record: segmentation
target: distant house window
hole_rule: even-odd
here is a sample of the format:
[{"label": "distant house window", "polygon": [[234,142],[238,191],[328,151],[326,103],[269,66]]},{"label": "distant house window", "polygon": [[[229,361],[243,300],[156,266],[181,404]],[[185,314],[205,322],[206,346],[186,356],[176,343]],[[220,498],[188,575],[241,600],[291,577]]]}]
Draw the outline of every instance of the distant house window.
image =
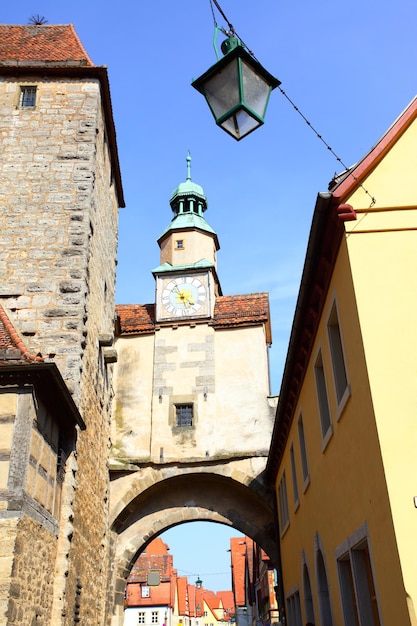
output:
[{"label": "distant house window", "polygon": [[151,614],[151,623],[154,624],[158,624],[158,611],[152,611]]},{"label": "distant house window", "polygon": [[328,397],[322,354],[320,351],[317,357],[314,367],[315,376],[320,418],[322,435],[324,442],[326,444],[332,432],[331,427],[331,421]]},{"label": "distant house window", "polygon": [[138,624],[145,624],[145,612],[141,611],[138,614]]},{"label": "distant house window", "polygon": [[299,500],[298,486],[295,459],[294,449],[293,445],[291,445],[290,452],[291,466],[292,474],[293,490],[294,502],[294,506],[297,507]]},{"label": "distant house window", "polygon": [[298,420],[298,432],[300,449],[302,470],[304,483],[304,488],[309,480],[309,472],[306,446],[304,430],[303,421],[301,413]]},{"label": "distant house window", "polygon": [[20,93],[19,106],[23,108],[31,107],[35,107],[36,103],[36,96],[37,90],[36,86],[20,86]]},{"label": "distant house window", "polygon": [[146,598],[150,597],[150,587],[147,585],[142,585],[141,590],[141,596],[144,598]]},{"label": "distant house window", "polygon": [[184,241],[182,240],[177,240],[176,243],[176,248],[179,249],[184,249]]},{"label": "distant house window", "polygon": [[177,426],[182,427],[188,427],[193,425],[193,404],[179,404],[175,405],[176,415],[176,420]]},{"label": "distant house window", "polygon": [[337,402],[339,406],[342,401],[344,396],[348,388],[347,372],[346,369],[342,340],[336,303],[334,303],[330,314],[327,326],[331,355]]},{"label": "distant house window", "polygon": [[284,470],[278,489],[279,514],[279,518],[281,533],[282,536],[289,524],[288,498],[287,494],[286,479],[285,471]]}]

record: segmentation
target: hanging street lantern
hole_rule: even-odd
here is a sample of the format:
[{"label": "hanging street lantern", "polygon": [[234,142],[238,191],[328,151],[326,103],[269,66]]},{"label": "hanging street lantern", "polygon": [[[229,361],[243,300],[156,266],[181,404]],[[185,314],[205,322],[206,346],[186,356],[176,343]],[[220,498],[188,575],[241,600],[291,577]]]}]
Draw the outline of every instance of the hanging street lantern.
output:
[{"label": "hanging street lantern", "polygon": [[271,91],[281,84],[279,80],[272,76],[245,48],[237,37],[231,36],[223,41],[221,47],[224,56],[201,76],[192,82],[192,86],[204,95],[217,124],[238,141],[263,124]]}]

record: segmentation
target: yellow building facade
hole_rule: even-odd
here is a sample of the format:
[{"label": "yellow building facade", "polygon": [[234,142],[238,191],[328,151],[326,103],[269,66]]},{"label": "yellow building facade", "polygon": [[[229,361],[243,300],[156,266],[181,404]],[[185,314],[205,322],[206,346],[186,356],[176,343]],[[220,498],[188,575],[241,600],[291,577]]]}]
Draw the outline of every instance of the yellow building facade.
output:
[{"label": "yellow building facade", "polygon": [[276,485],[283,579],[281,592],[289,626],[300,626],[308,622],[322,626],[345,626],[416,625],[417,581],[417,512],[414,498],[417,494],[416,418],[417,328],[415,322],[417,295],[414,282],[417,271],[417,191],[414,172],[417,153],[417,102],[416,98],[364,159],[332,181],[329,193],[318,194],[280,397],[267,472]]}]

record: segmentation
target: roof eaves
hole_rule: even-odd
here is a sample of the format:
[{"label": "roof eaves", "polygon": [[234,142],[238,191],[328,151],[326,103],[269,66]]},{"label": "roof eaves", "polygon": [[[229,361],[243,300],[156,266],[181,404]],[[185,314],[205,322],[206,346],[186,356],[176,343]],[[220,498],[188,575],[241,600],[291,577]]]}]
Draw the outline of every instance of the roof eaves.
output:
[{"label": "roof eaves", "polygon": [[[417,117],[417,95],[409,104],[380,139],[359,162],[341,174],[341,180],[334,186],[331,182],[329,188],[339,202],[343,202],[359,186],[360,186],[366,177],[377,165]],[[337,181],[337,176],[333,181]]]},{"label": "roof eaves", "polygon": [[[315,293],[316,283],[316,276],[323,258],[323,248],[326,242],[332,247],[327,250],[325,262],[327,270],[326,280],[330,281],[333,258],[337,253],[344,231],[343,221],[338,217],[335,208],[339,203],[331,193],[318,193],[312,221],[306,255],[292,327],[276,414],[266,472],[271,481],[275,479],[279,469],[279,465],[285,446],[304,377],[306,365],[309,359],[327,288],[324,284],[320,290],[320,297]],[[308,312],[314,307],[313,321],[307,325]],[[295,371],[297,365],[297,377]]]}]

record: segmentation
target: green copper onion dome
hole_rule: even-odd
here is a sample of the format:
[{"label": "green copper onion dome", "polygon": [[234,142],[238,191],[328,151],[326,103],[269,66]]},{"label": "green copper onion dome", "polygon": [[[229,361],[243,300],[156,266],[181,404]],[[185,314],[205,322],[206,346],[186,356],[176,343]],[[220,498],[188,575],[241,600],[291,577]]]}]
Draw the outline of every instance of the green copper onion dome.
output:
[{"label": "green copper onion dome", "polygon": [[162,234],[158,240],[159,241],[170,231],[194,228],[205,231],[215,236],[217,242],[217,236],[215,232],[206,221],[203,215],[208,206],[207,200],[202,187],[191,180],[191,157],[188,152],[187,159],[187,178],[185,182],[180,183],[171,195],[170,204],[172,210],[174,214],[172,221]]}]

